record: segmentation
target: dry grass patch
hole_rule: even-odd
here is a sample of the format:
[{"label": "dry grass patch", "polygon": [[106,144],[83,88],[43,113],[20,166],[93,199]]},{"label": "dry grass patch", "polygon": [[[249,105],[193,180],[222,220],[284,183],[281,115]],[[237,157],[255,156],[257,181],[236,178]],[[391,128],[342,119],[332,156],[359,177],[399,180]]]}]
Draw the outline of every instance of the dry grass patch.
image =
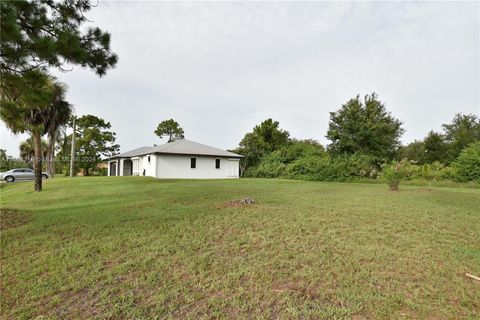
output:
[{"label": "dry grass patch", "polygon": [[0,231],[3,231],[12,228],[18,227],[22,225],[26,224],[32,219],[31,215],[24,213],[14,209],[0,208]]}]

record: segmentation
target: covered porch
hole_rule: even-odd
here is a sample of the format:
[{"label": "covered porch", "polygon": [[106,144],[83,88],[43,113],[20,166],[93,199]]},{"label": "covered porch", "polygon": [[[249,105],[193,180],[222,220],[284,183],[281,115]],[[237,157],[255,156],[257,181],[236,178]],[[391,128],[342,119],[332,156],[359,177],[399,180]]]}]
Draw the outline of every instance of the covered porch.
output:
[{"label": "covered porch", "polygon": [[140,158],[135,157],[133,158],[125,158],[115,159],[108,162],[108,171],[107,176],[136,176],[140,175]]}]

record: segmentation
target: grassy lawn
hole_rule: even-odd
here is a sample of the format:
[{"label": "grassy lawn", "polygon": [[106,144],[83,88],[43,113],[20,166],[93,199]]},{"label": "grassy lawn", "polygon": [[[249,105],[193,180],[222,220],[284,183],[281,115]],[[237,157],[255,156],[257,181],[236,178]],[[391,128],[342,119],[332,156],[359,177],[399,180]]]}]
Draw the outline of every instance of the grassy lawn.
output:
[{"label": "grassy lawn", "polygon": [[[51,319],[80,318],[185,318],[348,319],[480,319],[480,282],[465,277],[466,272],[480,276],[480,189],[401,186],[400,192],[388,192],[385,185],[308,182],[281,180],[244,179],[224,181],[169,181],[140,177],[81,177],[70,180],[63,177],[45,181],[43,193],[33,193],[33,182],[3,185],[1,189],[2,222],[1,237],[1,315],[4,319],[27,319],[42,315]],[[258,202],[252,206],[233,206],[228,201],[250,196]]]}]

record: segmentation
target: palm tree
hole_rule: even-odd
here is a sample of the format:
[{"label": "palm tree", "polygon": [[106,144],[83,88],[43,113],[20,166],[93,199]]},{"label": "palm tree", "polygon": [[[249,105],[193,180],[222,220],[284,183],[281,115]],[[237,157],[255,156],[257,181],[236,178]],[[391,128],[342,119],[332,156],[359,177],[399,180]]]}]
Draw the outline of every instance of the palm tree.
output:
[{"label": "palm tree", "polygon": [[[27,163],[33,167],[34,166],[35,152],[34,153],[33,138],[29,138],[24,141],[20,143],[19,149],[20,153],[19,155],[22,160]],[[43,138],[41,142],[43,152],[42,157],[46,158],[47,143]]]},{"label": "palm tree", "polygon": [[[48,129],[55,127],[51,118],[56,118],[56,112],[60,113],[65,111],[64,96],[60,95],[59,99],[55,99],[56,94],[60,91],[57,87],[58,83],[55,78],[40,70],[32,70],[21,74],[21,75],[9,73],[1,74],[0,89],[0,117],[6,125],[14,134],[21,133],[28,133],[32,136],[34,153],[35,187],[35,191],[42,191],[42,148],[41,137],[48,132]],[[57,106],[62,104],[62,108]]]},{"label": "palm tree", "polygon": [[48,175],[54,178],[55,170],[55,146],[59,141],[60,135],[65,129],[65,127],[71,117],[73,109],[71,105],[64,99],[67,91],[67,86],[52,77],[51,80],[53,82],[54,92],[54,97],[52,102],[47,109],[44,110],[46,122],[45,125],[46,132],[48,136],[48,145],[46,150],[47,170]]},{"label": "palm tree", "polygon": [[44,72],[40,70],[31,70],[21,74],[5,73],[1,73],[0,90],[0,117],[8,128],[15,134],[20,133],[28,133],[32,136],[34,149],[35,191],[42,191],[42,154],[41,137],[45,132],[44,124],[45,122],[42,112],[50,104],[53,99],[53,88],[49,76]]}]

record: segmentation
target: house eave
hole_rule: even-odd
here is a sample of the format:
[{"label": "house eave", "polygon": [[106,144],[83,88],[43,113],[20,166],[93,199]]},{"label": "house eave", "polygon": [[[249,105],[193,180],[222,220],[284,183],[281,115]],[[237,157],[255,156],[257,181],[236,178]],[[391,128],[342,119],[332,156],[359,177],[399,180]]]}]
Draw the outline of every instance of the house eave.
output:
[{"label": "house eave", "polygon": [[175,155],[194,156],[212,157],[225,158],[232,158],[241,159],[245,156],[236,154],[232,155],[218,155],[194,153],[183,153],[163,152],[154,152],[152,153],[146,153],[129,156],[115,156],[105,159],[105,161],[111,161],[116,159],[129,158],[129,159],[153,154],[164,155]]}]

